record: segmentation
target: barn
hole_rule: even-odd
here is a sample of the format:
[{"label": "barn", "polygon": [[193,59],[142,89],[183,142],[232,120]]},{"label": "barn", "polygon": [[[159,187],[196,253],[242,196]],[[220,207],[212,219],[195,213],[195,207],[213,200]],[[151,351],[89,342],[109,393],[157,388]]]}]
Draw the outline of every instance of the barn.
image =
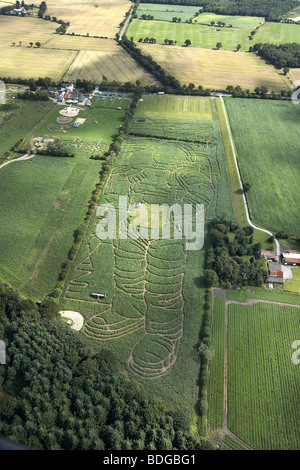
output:
[{"label": "barn", "polygon": [[300,254],[298,253],[294,250],[290,250],[282,253],[282,264],[286,265],[295,266],[300,266]]}]

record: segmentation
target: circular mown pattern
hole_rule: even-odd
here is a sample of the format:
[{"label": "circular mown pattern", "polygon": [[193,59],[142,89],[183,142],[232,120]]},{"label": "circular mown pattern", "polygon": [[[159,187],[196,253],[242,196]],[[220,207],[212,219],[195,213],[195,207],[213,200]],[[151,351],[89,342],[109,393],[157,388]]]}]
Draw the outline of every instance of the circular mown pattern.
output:
[{"label": "circular mown pattern", "polygon": [[69,319],[73,321],[73,325],[71,325],[71,328],[76,331],[80,331],[82,329],[84,321],[84,318],[79,312],[66,310],[67,311],[60,311],[61,316]]}]

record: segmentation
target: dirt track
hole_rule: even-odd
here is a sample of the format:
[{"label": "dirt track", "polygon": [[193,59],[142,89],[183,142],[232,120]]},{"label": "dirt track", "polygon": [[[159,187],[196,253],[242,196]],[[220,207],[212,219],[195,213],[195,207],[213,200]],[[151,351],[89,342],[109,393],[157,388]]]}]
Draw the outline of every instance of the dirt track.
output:
[{"label": "dirt track", "polygon": [[32,154],[27,154],[23,155],[23,156],[16,159],[11,160],[4,162],[1,166],[0,164],[0,169],[6,165],[14,162],[27,160],[32,158],[36,155]]}]

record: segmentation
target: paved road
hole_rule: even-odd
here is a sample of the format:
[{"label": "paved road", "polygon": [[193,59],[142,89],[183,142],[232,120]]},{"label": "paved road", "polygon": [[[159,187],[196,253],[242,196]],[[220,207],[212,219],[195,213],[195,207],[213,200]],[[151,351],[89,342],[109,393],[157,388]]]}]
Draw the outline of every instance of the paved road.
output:
[{"label": "paved road", "polygon": [[122,31],[121,31],[119,36],[119,40],[121,40],[124,33],[124,31],[125,31],[129,21],[130,21],[131,17],[132,17],[132,13],[133,9],[131,9],[130,13],[126,21],[124,26],[123,27]]}]

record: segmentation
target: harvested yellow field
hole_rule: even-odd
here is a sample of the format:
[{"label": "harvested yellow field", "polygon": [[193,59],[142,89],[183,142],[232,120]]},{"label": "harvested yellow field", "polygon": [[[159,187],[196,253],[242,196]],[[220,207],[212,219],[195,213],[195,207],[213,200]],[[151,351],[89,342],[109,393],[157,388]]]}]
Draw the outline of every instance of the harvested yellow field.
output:
[{"label": "harvested yellow field", "polygon": [[12,46],[13,41],[17,46],[21,40],[23,46],[30,47],[29,43],[33,42],[34,44],[39,41],[42,45],[54,36],[57,24],[49,21],[45,21],[37,18],[24,18],[20,17],[0,15],[0,47],[5,45],[5,49],[1,54],[1,61],[6,53],[8,46]]},{"label": "harvested yellow field", "polygon": [[59,80],[69,67],[77,52],[66,51],[62,50],[60,51],[48,49],[29,48],[21,46],[22,47],[10,47],[4,48],[0,46],[0,51],[2,58],[0,62],[0,76],[2,77],[23,78],[28,79],[30,78],[49,77],[55,80]]},{"label": "harvested yellow field", "polygon": [[85,34],[94,35],[105,37],[113,38],[119,30],[119,25],[125,17],[125,13],[129,10],[132,4],[129,0],[47,0],[48,7],[47,12],[51,17],[55,16],[59,20],[63,20],[71,23],[67,33]]},{"label": "harvested yellow field", "polygon": [[[137,64],[114,40],[104,39],[100,40],[96,39],[97,43],[97,50],[81,50],[78,54],[67,73],[65,74],[64,79],[68,81],[74,81],[78,78],[94,81],[102,81],[103,76],[107,77],[108,81],[116,81],[122,83],[129,82],[134,83],[138,80],[144,85],[149,85],[157,83],[154,77]],[[93,43],[89,46],[92,47]]]},{"label": "harvested yellow field", "polygon": [[81,51],[98,51],[111,53],[121,49],[121,46],[117,46],[117,42],[112,39],[108,39],[85,37],[80,36],[58,35],[57,34],[52,37],[52,39],[46,43],[44,47],[48,48]]},{"label": "harvested yellow field", "polygon": [[201,85],[205,88],[225,89],[229,85],[237,86],[238,85],[245,89],[253,90],[258,86],[265,86],[271,91],[277,92],[283,89],[289,89],[290,87],[288,80],[277,72],[273,66],[267,64],[262,60],[253,54],[240,51],[239,52],[226,50],[214,50],[203,48],[172,46],[145,44],[138,44],[138,47],[142,49],[144,53],[150,54],[154,60],[158,62],[167,73],[174,76],[183,84],[193,83],[197,86]]},{"label": "harvested yellow field", "polygon": [[289,70],[288,76],[292,83],[294,81],[296,86],[300,86],[300,68],[294,68]]}]

